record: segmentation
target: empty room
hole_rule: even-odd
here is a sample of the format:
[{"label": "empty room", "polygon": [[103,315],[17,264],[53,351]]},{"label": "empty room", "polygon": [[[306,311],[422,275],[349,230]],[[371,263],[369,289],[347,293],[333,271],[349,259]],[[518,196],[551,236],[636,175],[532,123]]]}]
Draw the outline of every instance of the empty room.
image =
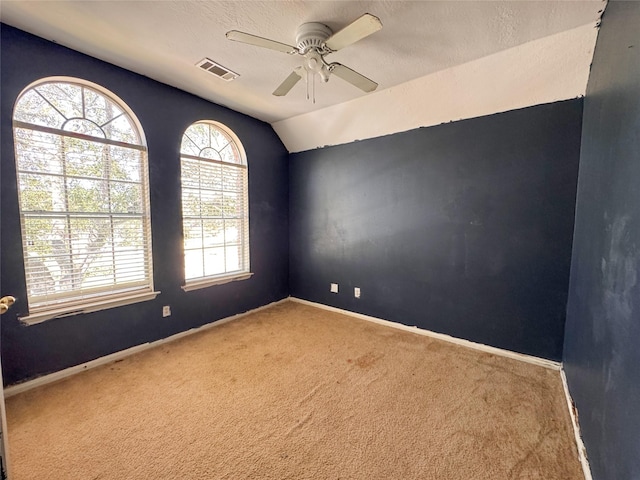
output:
[{"label": "empty room", "polygon": [[0,477],[12,480],[307,479],[640,480],[640,36],[640,1],[470,1],[81,1],[1,0],[0,17],[0,350],[4,396],[0,401]]}]

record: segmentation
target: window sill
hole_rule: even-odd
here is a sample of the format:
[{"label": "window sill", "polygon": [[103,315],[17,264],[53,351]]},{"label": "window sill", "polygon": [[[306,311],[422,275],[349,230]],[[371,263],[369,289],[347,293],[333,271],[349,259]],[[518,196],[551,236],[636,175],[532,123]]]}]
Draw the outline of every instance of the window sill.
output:
[{"label": "window sill", "polygon": [[19,320],[26,325],[34,325],[48,320],[80,314],[89,313],[107,309],[155,299],[161,292],[155,291],[128,295],[81,304],[50,309],[45,311],[37,312],[24,317],[20,317]]},{"label": "window sill", "polygon": [[248,279],[254,274],[250,272],[245,272],[241,273],[222,277],[216,277],[198,280],[190,282],[186,284],[181,287],[185,292],[205,288],[216,285],[220,285],[228,283],[235,281],[239,281]]}]

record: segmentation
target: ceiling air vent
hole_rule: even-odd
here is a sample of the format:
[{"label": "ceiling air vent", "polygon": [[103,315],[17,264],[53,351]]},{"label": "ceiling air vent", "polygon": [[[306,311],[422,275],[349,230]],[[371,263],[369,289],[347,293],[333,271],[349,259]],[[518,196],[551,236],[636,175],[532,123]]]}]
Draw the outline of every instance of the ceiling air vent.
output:
[{"label": "ceiling air vent", "polygon": [[196,66],[224,80],[229,81],[234,79],[240,75],[224,67],[219,64],[208,58],[204,58],[204,59],[197,63]]}]

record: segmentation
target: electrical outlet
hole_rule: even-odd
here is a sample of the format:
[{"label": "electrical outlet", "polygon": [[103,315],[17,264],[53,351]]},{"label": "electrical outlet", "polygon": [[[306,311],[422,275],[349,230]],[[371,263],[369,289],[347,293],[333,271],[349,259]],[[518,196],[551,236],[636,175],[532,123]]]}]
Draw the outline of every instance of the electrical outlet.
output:
[{"label": "electrical outlet", "polygon": [[168,305],[164,306],[163,307],[162,312],[162,316],[165,317],[167,317],[171,315],[171,307]]},{"label": "electrical outlet", "polygon": [[354,287],[354,294],[355,298],[360,298],[361,294],[361,291],[359,287]]},{"label": "electrical outlet", "polygon": [[336,283],[331,283],[330,290],[333,293],[338,293],[338,284]]}]

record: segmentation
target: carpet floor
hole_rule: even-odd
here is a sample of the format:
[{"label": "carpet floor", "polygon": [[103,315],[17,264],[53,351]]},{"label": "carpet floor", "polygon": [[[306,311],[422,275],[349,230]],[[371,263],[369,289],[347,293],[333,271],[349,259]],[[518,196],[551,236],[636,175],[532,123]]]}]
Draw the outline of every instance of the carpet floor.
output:
[{"label": "carpet floor", "polygon": [[508,479],[583,480],[559,372],[297,303],[287,302],[55,383],[7,399],[8,431],[14,480],[315,479],[433,479],[490,480]]}]

